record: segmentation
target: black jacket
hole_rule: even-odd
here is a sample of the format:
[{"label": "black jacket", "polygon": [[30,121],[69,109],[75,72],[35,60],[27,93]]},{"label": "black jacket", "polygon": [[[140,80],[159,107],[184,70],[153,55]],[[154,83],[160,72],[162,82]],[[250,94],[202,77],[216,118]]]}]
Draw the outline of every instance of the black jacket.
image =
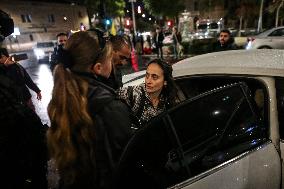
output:
[{"label": "black jacket", "polygon": [[122,79],[122,72],[120,68],[121,67],[113,67],[112,71],[109,77],[105,83],[106,84],[113,89],[116,90],[123,86]]},{"label": "black jacket", "polygon": [[222,44],[218,41],[213,44],[213,52],[223,51],[230,50],[236,50],[237,48],[236,44],[234,43],[234,39],[232,38],[230,38],[228,42],[226,44],[222,45],[220,45]]},{"label": "black jacket", "polygon": [[0,145],[0,166],[3,173],[0,178],[1,188],[5,188],[9,189],[20,188],[38,189],[39,188],[46,189],[47,187],[46,173],[47,153],[45,138],[45,130],[37,114],[24,104],[20,103],[16,100],[15,82],[0,72]]},{"label": "black jacket", "polygon": [[110,188],[112,178],[114,173],[121,154],[124,148],[132,135],[131,129],[130,118],[130,112],[127,106],[117,98],[114,90],[102,82],[95,79],[89,79],[89,85],[88,100],[89,110],[92,117],[94,119],[96,135],[96,171],[95,169],[96,177],[96,188],[101,189]]},{"label": "black jacket", "polygon": [[28,87],[35,92],[39,94],[40,90],[23,67],[20,64],[16,63],[8,66],[6,66],[1,64],[0,66],[1,72],[15,82],[16,88],[17,88],[18,98],[19,101],[24,102],[28,101],[31,97]]},{"label": "black jacket", "polygon": [[154,42],[156,46],[156,48],[161,48],[163,45],[164,35],[161,31],[160,33],[156,33],[154,36]]},{"label": "black jacket", "polygon": [[53,71],[55,67],[58,63],[58,54],[61,53],[59,52],[63,50],[63,45],[57,45],[59,46],[55,47],[53,53],[51,54],[50,67],[51,71],[53,72]]}]

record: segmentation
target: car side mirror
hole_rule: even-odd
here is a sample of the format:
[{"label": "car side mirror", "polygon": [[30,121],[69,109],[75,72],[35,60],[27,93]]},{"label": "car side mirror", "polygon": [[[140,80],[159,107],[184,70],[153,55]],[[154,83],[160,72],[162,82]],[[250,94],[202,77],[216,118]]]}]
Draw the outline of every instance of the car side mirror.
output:
[{"label": "car side mirror", "polygon": [[27,60],[28,58],[27,54],[25,53],[21,53],[23,54],[16,54],[12,55],[12,60],[17,62],[23,60]]}]

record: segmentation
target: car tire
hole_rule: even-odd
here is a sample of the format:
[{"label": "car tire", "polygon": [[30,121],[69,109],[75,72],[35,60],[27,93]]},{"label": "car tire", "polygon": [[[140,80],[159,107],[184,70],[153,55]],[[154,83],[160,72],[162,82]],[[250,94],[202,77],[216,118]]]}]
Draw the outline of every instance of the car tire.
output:
[{"label": "car tire", "polygon": [[271,47],[267,46],[263,46],[261,47],[257,48],[259,49],[273,49]]}]

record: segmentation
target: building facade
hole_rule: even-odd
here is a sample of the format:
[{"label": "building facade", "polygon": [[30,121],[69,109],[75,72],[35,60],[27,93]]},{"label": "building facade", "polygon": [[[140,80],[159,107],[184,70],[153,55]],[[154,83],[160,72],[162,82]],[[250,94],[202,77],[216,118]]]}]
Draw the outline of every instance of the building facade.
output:
[{"label": "building facade", "polygon": [[56,34],[63,32],[69,33],[72,31],[77,31],[81,29],[89,29],[89,20],[86,8],[84,6],[80,6],[73,4],[48,3],[44,2],[15,1],[11,0],[9,1],[5,0],[1,0],[0,5],[1,9],[9,14],[13,18],[14,22],[14,35],[8,36],[3,45],[11,52],[22,51],[31,49],[35,44],[37,42],[43,42],[56,40]]}]

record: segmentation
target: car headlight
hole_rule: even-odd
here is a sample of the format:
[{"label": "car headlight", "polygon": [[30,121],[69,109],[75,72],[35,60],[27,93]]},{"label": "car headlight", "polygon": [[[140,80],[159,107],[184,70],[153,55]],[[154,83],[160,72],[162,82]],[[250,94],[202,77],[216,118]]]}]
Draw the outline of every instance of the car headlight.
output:
[{"label": "car headlight", "polygon": [[253,42],[249,41],[246,46],[245,49],[248,50],[252,48],[252,43]]},{"label": "car headlight", "polygon": [[35,54],[37,58],[44,56],[44,51],[41,49],[34,49],[34,54]]}]

